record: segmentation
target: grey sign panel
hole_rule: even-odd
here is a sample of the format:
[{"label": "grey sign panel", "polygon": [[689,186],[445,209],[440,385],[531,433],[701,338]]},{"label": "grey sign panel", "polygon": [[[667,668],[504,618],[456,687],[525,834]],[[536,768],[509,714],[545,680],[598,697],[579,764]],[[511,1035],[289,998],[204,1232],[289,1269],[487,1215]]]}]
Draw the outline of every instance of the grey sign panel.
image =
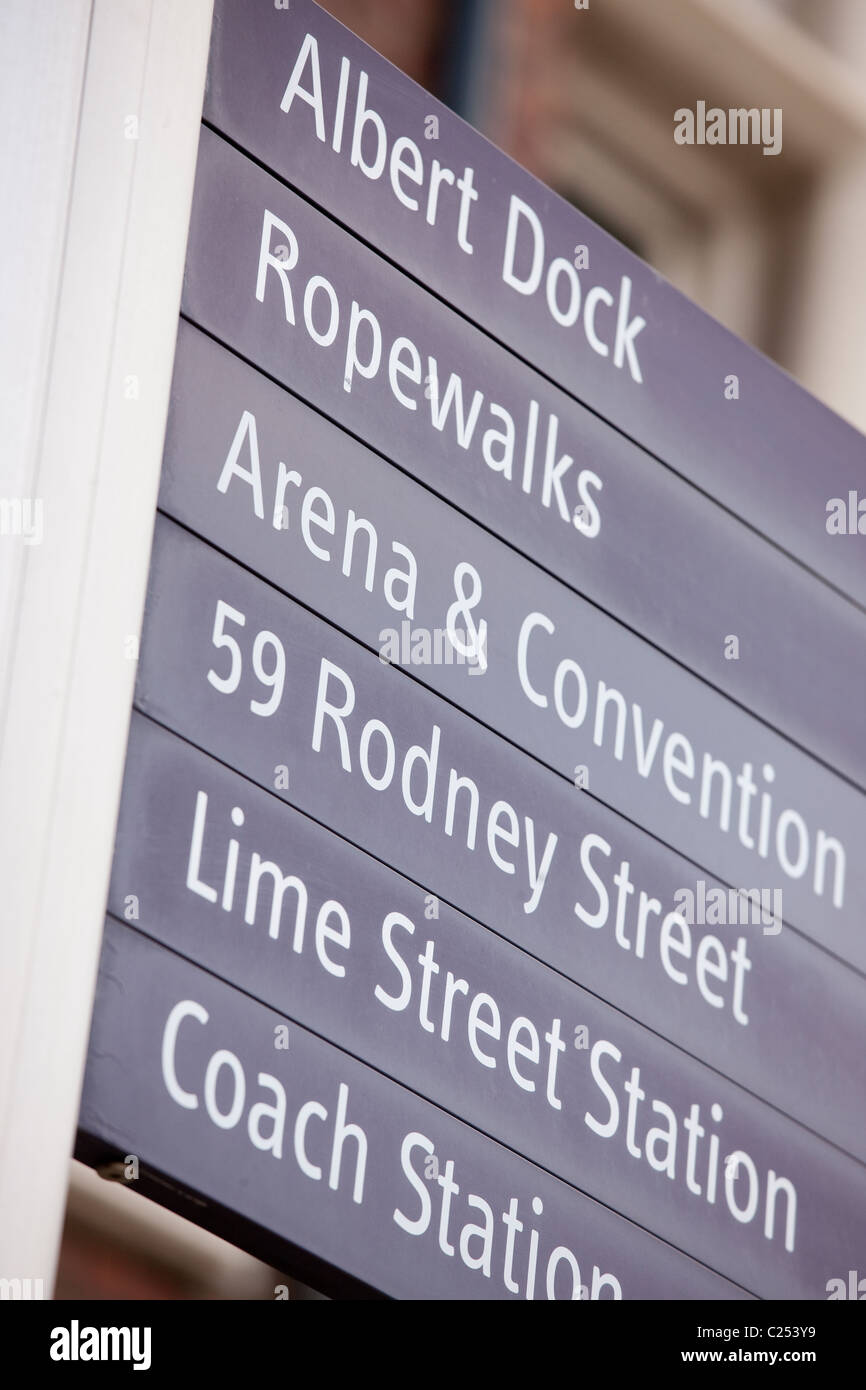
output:
[{"label": "grey sign panel", "polygon": [[[860,927],[866,902],[866,867],[853,848],[866,830],[866,800],[861,793],[484,532],[371,460],[310,413],[286,401],[293,418],[287,435],[268,431],[267,416],[250,410],[227,427],[213,458],[204,460],[184,436],[169,445],[170,462],[162,500],[181,519],[377,648],[386,629],[402,635],[403,623],[440,634],[440,655],[453,646],[444,634],[451,623],[461,632],[486,621],[486,671],[440,659],[416,667],[420,677],[570,779],[584,766],[592,793],[735,887],[781,892],[785,919],[854,965],[866,966],[866,947]],[[367,566],[369,535],[353,536],[353,554],[346,554],[347,519],[360,516],[376,527],[378,575]],[[293,480],[275,492],[281,524],[274,528],[274,481],[280,473]],[[395,606],[417,592],[410,618]],[[417,583],[388,577],[417,572]]]},{"label": "grey sign panel", "polygon": [[[516,801],[526,787],[535,806],[531,839],[507,828],[503,833],[519,845],[520,873],[498,869],[499,849],[488,858],[493,881],[515,910],[532,917],[544,896],[544,865],[560,827],[552,828],[555,806],[566,823],[586,794],[560,779],[551,778],[518,751],[485,732],[402,674],[394,681],[382,660],[307,616],[276,593],[165,520],[159,525],[138,696],[149,711],[179,719],[222,758],[269,786],[273,783],[274,739],[270,719],[279,709],[278,729],[295,723],[307,771],[317,781],[329,775],[347,796],[355,783],[360,799],[354,813],[362,824],[377,801],[393,801],[403,826],[395,845],[415,843],[418,868],[430,852],[430,840],[444,834],[448,762],[487,787],[488,807],[507,794]],[[856,855],[847,866],[847,910],[822,918],[820,897],[802,929],[817,940],[827,939],[839,957],[862,965],[865,949],[861,931],[863,865]],[[414,815],[403,800],[397,754],[421,744],[436,763],[436,818],[424,804]],[[667,789],[645,781],[656,789],[657,801],[649,806],[648,823],[670,826]],[[342,816],[338,827],[354,838],[354,823],[344,795],[338,793],[334,813]],[[784,918],[797,926],[799,901],[784,885]],[[281,697],[276,687],[285,681],[287,690],[302,691],[308,708]],[[467,691],[483,684],[491,674],[476,675],[460,667]],[[318,691],[321,691],[317,753],[310,745]],[[456,876],[478,877],[474,851]],[[369,768],[369,782],[348,773],[360,762]],[[282,677],[280,652],[296,645]],[[235,679],[250,693],[244,701],[236,695]],[[490,767],[502,767],[500,793]],[[435,729],[447,730],[448,747],[442,746]],[[368,721],[383,719],[388,708],[385,732]],[[233,646],[246,637],[245,659]],[[682,888],[703,875],[693,868]],[[330,824],[328,800],[319,818]],[[753,888],[756,884],[732,881],[735,888]],[[384,790],[369,799],[378,779]]]},{"label": "grey sign panel", "polygon": [[[866,1233],[863,1167],[588,993],[535,961],[409,883],[138,716],[133,730],[126,797],[109,905],[117,915],[136,903],[137,926],[477,1127],[761,1296],[822,1298],[834,1268],[847,1269]],[[810,1085],[808,1060],[800,1084]],[[785,1184],[771,1201],[776,1178]]]},{"label": "grey sign panel", "polygon": [[854,609],[515,359],[209,131],[202,132],[183,304],[192,319],[465,511],[655,643],[854,779],[866,784],[866,708],[850,692],[866,684],[866,619]]},{"label": "grey sign panel", "polygon": [[[287,11],[220,0],[215,19],[205,118],[321,206],[660,458],[861,604],[866,601],[863,536],[828,534],[827,505],[830,498],[866,500],[866,441],[772,364],[697,308],[586,217],[523,170],[308,0],[296,0]],[[575,272],[575,252],[586,246],[590,266]],[[739,398],[726,398],[730,377],[738,378]]]},{"label": "grey sign panel", "polygon": [[[863,981],[787,929],[779,939],[754,927],[694,928],[694,954],[710,962],[701,987],[672,980],[656,949],[639,958],[606,931],[587,930],[566,899],[567,886],[576,892],[579,875],[563,883],[552,873],[539,925],[516,930],[492,912],[483,921],[584,987],[579,990],[498,940],[445,901],[448,893],[460,900],[449,868],[438,867],[439,897],[402,877],[136,713],[133,723],[109,903],[114,916],[132,918],[139,927],[389,1071],[406,1049],[405,1029],[417,1026],[423,978],[414,961],[427,936],[437,941],[438,1014],[447,971],[497,996],[507,978],[518,995],[525,988],[566,1002],[544,1004],[544,1019],[560,1014],[569,1051],[560,1070],[587,1065],[576,1028],[596,1017],[615,1017],[592,996],[606,1000],[825,1137],[866,1160],[866,1016]],[[440,1046],[441,1026],[418,1061],[423,1071],[435,1053],[435,1078],[446,1094],[426,1093],[529,1153],[533,1134],[502,1135],[499,1095],[475,1096],[470,1111],[461,1111],[462,1077],[475,1066],[463,1040],[462,1051]],[[416,922],[417,947],[397,930],[399,953],[411,961],[416,978],[402,1010],[377,1018],[370,972],[379,970],[384,992],[399,995],[402,973],[381,945],[381,926],[391,911]],[[336,971],[322,965],[312,941],[322,902],[343,902],[351,919],[352,951],[335,950]],[[288,948],[300,898],[297,886],[284,899],[250,870],[253,854],[303,882],[306,929],[294,954]],[[662,891],[659,876],[644,878],[647,852],[626,826],[612,839],[644,891]],[[237,840],[236,889],[221,907],[228,846]],[[554,1129],[540,1161],[561,1172],[563,1146]],[[586,836],[586,820],[610,834],[589,812],[576,815],[572,849]],[[724,954],[732,979],[723,986],[711,970]],[[271,930],[269,912],[274,898],[283,909],[283,929]],[[302,783],[285,792],[293,803],[307,805]],[[692,966],[672,949],[668,963],[681,970]],[[243,833],[230,820],[236,805],[243,815]],[[667,863],[662,882],[672,881],[677,865]],[[705,934],[720,945],[702,949],[697,943]]]},{"label": "grey sign panel", "polygon": [[301,1250],[384,1294],[434,1298],[554,1298],[591,1297],[737,1298],[742,1291],[300,1027],[122,924],[107,923],[79,1127],[83,1140],[138,1157],[141,1164],[233,1214],[254,1249],[258,1232],[269,1232],[268,1259],[279,1259],[282,1241],[289,1270]]}]

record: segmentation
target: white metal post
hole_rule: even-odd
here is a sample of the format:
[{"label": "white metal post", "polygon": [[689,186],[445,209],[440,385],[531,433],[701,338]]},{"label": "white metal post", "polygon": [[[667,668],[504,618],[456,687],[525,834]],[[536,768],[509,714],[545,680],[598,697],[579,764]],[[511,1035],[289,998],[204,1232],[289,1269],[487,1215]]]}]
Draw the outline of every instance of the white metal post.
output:
[{"label": "white metal post", "polygon": [[[165,426],[211,22],[212,0],[6,0],[0,20],[0,100],[6,150],[3,197],[0,261],[11,283],[4,286],[0,496],[8,501],[0,544],[2,668],[0,695],[0,917],[2,921],[2,1001],[0,1005],[0,1278],[42,1280],[47,1295],[52,1286],[65,1200],[107,888]],[[34,539],[35,502],[41,503],[42,535]]]}]

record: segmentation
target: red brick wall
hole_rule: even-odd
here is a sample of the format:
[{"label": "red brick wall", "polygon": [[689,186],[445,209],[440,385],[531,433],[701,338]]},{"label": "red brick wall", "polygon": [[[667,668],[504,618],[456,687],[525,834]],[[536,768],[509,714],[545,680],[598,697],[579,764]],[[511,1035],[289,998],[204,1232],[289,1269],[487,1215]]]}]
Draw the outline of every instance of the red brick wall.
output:
[{"label": "red brick wall", "polygon": [[390,61],[426,88],[435,90],[442,42],[449,18],[450,4],[445,0],[322,0],[322,7],[339,20]]},{"label": "red brick wall", "polygon": [[[546,176],[545,148],[548,134],[567,102],[569,79],[563,69],[563,58],[580,38],[580,26],[589,16],[575,11],[571,0],[493,0],[483,50],[485,109],[478,121],[485,134],[514,158],[542,178]],[[436,92],[443,53],[449,38],[454,7],[463,0],[322,0],[324,8],[423,86]]]}]

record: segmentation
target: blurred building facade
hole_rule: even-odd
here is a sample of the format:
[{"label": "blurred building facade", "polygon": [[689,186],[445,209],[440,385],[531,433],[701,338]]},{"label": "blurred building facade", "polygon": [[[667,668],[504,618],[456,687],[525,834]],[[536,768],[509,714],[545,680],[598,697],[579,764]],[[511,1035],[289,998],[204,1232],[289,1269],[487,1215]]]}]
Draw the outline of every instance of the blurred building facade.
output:
[{"label": "blurred building facade", "polygon": [[[584,6],[568,0],[326,0],[323,6],[412,77],[455,108],[511,156],[605,227],[727,326],[765,352],[838,413],[866,430],[866,275],[862,262],[866,216],[866,4],[863,0],[589,0]],[[60,1298],[309,1298],[317,1295],[186,1222],[73,1164],[56,1296]],[[782,108],[783,140],[781,155],[766,157],[761,146],[687,146],[674,143],[674,111],[700,102],[719,107]]]}]

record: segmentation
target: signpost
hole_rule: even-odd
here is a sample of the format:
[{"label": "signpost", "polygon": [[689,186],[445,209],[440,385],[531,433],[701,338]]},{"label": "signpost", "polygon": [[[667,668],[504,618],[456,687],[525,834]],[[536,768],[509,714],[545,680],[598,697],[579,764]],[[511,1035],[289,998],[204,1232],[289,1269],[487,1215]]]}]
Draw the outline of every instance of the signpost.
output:
[{"label": "signpost", "polygon": [[[82,1157],[137,1156],[147,1191],[328,1292],[463,1298],[816,1298],[864,1249],[866,918],[866,714],[851,688],[866,677],[866,597],[856,545],[829,546],[819,491],[846,489],[863,463],[863,440],[310,4],[250,11],[229,0],[217,5],[146,617],[79,1135]],[[589,270],[563,255],[575,241],[589,246]],[[829,476],[811,467],[815,449],[833,455]]]},{"label": "signpost", "polygon": [[[297,0],[289,17],[232,0],[216,9],[205,119],[290,184],[637,442],[863,606],[866,595],[866,572],[858,544],[827,533],[827,498],[863,492],[864,439],[759,354],[717,324],[582,214],[532,177],[308,0]],[[588,250],[589,268],[575,271],[580,248]]]},{"label": "signpost", "polygon": [[[278,1262],[288,1258],[310,1278],[345,1292],[364,1290],[404,1297],[560,1299],[643,1297],[743,1298],[743,1291],[590,1200],[299,1026],[119,924],[108,922],[98,991],[89,1086],[83,1100],[82,1129],[104,1140],[85,1144],[91,1157],[129,1145],[199,1198],[185,1210]],[[182,1206],[182,1190],[169,1199]]]},{"label": "signpost", "polygon": [[[205,128],[200,150],[183,305],[190,318],[385,456],[682,663],[811,750],[816,724],[824,730],[818,753],[845,776],[866,787],[864,708],[850,693],[866,684],[866,617],[695,490],[470,326]],[[277,461],[264,458],[260,466],[273,478]],[[249,468],[246,440],[240,442],[240,462]],[[765,598],[759,607],[751,600],[757,588]],[[728,637],[738,638],[735,658]]]}]

